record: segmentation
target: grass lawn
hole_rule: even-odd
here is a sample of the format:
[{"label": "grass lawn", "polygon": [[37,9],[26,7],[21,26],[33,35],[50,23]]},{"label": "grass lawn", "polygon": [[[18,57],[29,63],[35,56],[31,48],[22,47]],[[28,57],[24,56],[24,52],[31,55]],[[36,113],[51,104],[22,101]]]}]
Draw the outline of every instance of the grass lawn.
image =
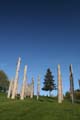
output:
[{"label": "grass lawn", "polygon": [[32,100],[28,98],[22,101],[20,100],[13,100],[7,99],[5,95],[0,94],[0,120],[80,120],[80,104],[78,103],[72,104],[68,101],[65,100],[62,104],[58,104],[57,102],[58,101],[51,98],[41,97],[39,101],[38,102],[35,98]]}]

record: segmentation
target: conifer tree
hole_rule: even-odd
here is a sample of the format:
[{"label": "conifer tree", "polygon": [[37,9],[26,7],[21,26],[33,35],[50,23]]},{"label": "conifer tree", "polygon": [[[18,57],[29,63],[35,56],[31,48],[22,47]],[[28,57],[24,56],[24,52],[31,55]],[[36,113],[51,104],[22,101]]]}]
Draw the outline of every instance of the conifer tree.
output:
[{"label": "conifer tree", "polygon": [[51,70],[48,68],[45,76],[43,84],[44,84],[44,88],[43,86],[42,90],[47,91],[49,91],[49,95],[51,96],[51,91],[56,89],[56,84],[54,82],[56,81],[53,79],[54,77],[52,74]]}]

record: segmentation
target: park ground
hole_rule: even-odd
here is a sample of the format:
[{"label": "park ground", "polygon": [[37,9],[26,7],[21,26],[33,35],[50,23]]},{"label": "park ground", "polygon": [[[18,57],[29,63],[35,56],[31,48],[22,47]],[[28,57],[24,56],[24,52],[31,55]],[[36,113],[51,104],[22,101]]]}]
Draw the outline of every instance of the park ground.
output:
[{"label": "park ground", "polygon": [[80,120],[80,103],[76,103],[72,104],[70,101],[66,100],[61,104],[59,104],[57,103],[57,99],[46,97],[40,97],[40,98],[37,102],[36,97],[34,99],[30,99],[28,98],[22,101],[18,99],[15,100],[7,99],[6,95],[0,94],[0,120]]}]

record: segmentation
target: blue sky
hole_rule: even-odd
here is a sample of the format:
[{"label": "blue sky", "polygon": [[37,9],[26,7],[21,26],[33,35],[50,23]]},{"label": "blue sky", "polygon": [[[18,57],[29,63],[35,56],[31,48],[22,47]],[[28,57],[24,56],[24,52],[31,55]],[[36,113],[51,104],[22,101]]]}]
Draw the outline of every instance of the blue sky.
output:
[{"label": "blue sky", "polygon": [[[48,67],[49,68],[50,68],[54,76],[55,82],[57,85],[57,65],[60,64],[61,66],[62,77],[63,85],[63,90],[64,94],[68,89],[69,91],[69,65],[72,64],[73,66],[74,77],[75,89],[78,88],[78,80],[80,77],[80,52],[79,54],[80,48],[80,9],[80,5],[79,0],[33,0],[35,1],[29,0],[4,0],[0,1],[0,69],[3,69],[8,75],[10,80],[11,79],[15,76],[16,65],[18,57],[21,56],[22,60],[21,62],[21,66],[19,76],[19,89],[20,87],[22,82],[23,74],[23,70],[26,63],[28,66],[28,70],[27,74],[28,78],[28,82],[30,83],[32,77],[34,77],[35,83],[35,94],[36,92],[37,77],[39,73],[41,77],[41,88],[43,85],[44,76]],[[45,94],[45,92],[41,91],[41,94]]]}]

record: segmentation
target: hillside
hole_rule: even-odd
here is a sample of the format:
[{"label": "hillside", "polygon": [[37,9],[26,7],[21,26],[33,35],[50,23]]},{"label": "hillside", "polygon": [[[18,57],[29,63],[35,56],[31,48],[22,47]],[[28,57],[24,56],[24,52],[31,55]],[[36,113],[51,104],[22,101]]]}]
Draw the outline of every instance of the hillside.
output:
[{"label": "hillside", "polygon": [[77,103],[73,105],[74,104],[72,104],[68,101],[64,101],[64,103],[63,104],[59,104],[58,105],[57,100],[51,98],[41,97],[39,101],[38,102],[35,98],[32,100],[28,98],[27,99],[22,101],[20,100],[13,100],[7,99],[5,95],[0,94],[0,120],[79,120],[80,118],[80,104],[77,104]]}]

